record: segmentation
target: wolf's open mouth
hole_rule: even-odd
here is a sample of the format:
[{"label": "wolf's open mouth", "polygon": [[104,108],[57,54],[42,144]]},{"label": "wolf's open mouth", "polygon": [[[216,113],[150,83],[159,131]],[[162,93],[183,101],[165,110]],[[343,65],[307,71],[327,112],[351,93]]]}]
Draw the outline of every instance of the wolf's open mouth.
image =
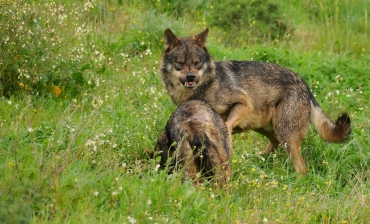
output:
[{"label": "wolf's open mouth", "polygon": [[194,82],[185,82],[185,87],[190,88],[194,87],[196,83]]}]

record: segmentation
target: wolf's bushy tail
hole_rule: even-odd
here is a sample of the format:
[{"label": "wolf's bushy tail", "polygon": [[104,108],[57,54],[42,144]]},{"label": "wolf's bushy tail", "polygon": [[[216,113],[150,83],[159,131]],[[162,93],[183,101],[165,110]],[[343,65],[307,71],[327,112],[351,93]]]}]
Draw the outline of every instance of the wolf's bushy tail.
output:
[{"label": "wolf's bushy tail", "polygon": [[318,105],[312,102],[311,103],[311,121],[314,125],[320,136],[326,141],[330,142],[339,143],[345,141],[349,136],[351,132],[351,123],[349,115],[346,113],[341,114],[338,118],[336,122],[334,123],[326,116]]}]

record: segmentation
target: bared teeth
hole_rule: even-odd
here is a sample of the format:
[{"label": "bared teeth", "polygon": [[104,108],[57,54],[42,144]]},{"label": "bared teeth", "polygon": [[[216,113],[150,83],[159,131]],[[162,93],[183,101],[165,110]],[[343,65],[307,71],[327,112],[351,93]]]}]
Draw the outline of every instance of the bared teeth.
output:
[{"label": "bared teeth", "polygon": [[196,84],[194,82],[185,82],[185,87],[192,87]]}]

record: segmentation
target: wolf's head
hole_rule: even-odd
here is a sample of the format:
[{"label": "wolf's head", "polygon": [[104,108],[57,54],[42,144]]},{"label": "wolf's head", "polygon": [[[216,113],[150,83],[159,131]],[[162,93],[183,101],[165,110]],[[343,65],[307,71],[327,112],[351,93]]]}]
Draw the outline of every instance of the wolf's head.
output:
[{"label": "wolf's head", "polygon": [[170,85],[178,90],[194,90],[206,79],[201,77],[207,73],[212,73],[215,67],[214,62],[205,45],[206,40],[208,33],[208,28],[196,36],[178,38],[172,33],[170,29],[165,29],[164,36],[165,50],[162,59],[160,68],[164,81],[167,86]]}]

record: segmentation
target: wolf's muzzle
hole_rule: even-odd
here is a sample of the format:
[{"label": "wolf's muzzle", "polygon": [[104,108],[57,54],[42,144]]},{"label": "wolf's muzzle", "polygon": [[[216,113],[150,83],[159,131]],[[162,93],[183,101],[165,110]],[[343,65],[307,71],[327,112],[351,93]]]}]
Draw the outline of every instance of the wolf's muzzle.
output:
[{"label": "wolf's muzzle", "polygon": [[186,78],[187,82],[194,82],[195,78],[196,77],[194,73],[188,73],[187,75],[186,73]]},{"label": "wolf's muzzle", "polygon": [[186,76],[186,82],[184,83],[185,87],[190,89],[196,86],[196,83],[195,78],[196,80],[196,75],[193,73],[187,73]]}]

